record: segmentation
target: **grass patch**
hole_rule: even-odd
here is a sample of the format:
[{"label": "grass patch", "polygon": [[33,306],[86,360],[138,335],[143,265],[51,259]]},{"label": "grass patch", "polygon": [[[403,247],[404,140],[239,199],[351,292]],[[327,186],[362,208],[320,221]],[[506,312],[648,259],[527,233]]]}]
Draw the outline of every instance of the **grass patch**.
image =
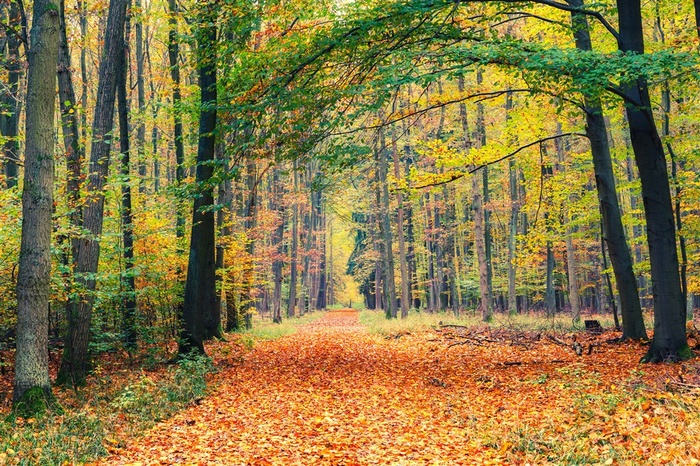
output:
[{"label": "grass patch", "polygon": [[407,318],[386,319],[384,311],[364,310],[360,314],[360,323],[368,328],[370,333],[389,334],[411,331],[420,331],[439,326],[441,324],[451,324],[472,326],[481,323],[480,318],[472,316],[462,316],[458,318],[451,313],[431,313],[411,311]]},{"label": "grass patch", "polygon": [[487,325],[492,328],[507,328],[522,331],[540,331],[565,333],[585,330],[584,320],[591,319],[598,320],[605,329],[614,328],[613,317],[608,315],[592,315],[583,317],[579,322],[574,322],[570,315],[561,313],[551,317],[545,316],[541,313],[528,313],[513,315],[494,313],[490,322],[484,322],[480,316],[472,312],[462,313],[458,318],[451,312],[438,312],[434,313],[411,311],[406,319],[386,319],[384,311],[364,310],[360,314],[360,323],[368,327],[370,333],[390,334],[411,331],[422,331],[441,325],[462,325],[468,327]]},{"label": "grass patch", "polygon": [[269,321],[256,321],[251,330],[247,330],[240,332],[246,346],[252,345],[255,340],[274,340],[295,333],[298,327],[318,320],[324,316],[324,312],[316,311],[318,312],[308,313],[300,317],[284,318],[280,324]]},{"label": "grass patch", "polygon": [[62,415],[47,415],[34,418],[26,418],[18,417],[13,420],[0,423],[0,464],[49,466],[61,464],[79,464],[93,460],[107,453],[103,443],[105,436],[104,424],[96,415],[82,412]]}]

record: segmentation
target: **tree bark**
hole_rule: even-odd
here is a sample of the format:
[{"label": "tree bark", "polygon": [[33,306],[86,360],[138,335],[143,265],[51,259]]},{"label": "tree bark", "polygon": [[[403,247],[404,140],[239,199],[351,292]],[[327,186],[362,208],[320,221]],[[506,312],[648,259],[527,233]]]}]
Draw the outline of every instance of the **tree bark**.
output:
[{"label": "tree bark", "polygon": [[[479,284],[481,299],[479,307],[484,321],[490,321],[493,313],[490,262],[490,250],[487,218],[483,195],[488,192],[487,181],[489,176],[482,173],[481,177],[483,185],[479,183],[479,173],[474,173],[472,181],[472,189],[474,216],[474,233],[479,275]],[[477,114],[474,138],[475,148],[482,148],[486,141],[483,103],[478,103],[477,108]],[[466,112],[463,117],[463,129],[467,129]],[[477,82],[481,84],[481,72],[477,70]],[[471,141],[465,141],[466,148],[471,149]]]},{"label": "tree bark", "polygon": [[[54,124],[56,73],[60,37],[59,12],[48,0],[35,0],[33,7],[33,21],[30,47],[28,51],[28,74],[26,120],[26,138],[24,184],[22,200],[22,230],[16,291],[17,297],[17,314],[15,368],[13,403],[16,407],[31,411],[45,409],[52,399],[48,362],[48,315],[50,295],[51,261],[51,243],[54,167]],[[43,406],[37,406],[29,397],[46,400]],[[31,395],[36,391],[40,392],[41,398]]]},{"label": "tree bark", "polygon": [[[19,154],[19,146],[18,133],[21,107],[20,90],[20,84],[23,66],[20,60],[20,49],[21,41],[18,36],[8,31],[7,36],[7,54],[5,64],[8,74],[6,87],[0,95],[0,107],[3,111],[0,115],[0,130],[6,141],[3,147],[4,169],[6,180],[6,187],[16,187],[19,174],[18,168]],[[19,0],[10,1],[8,26],[17,32],[21,29],[23,21],[22,14],[23,9],[19,5]]]},{"label": "tree bark", "polygon": [[213,199],[213,188],[210,184],[213,173],[213,167],[211,163],[215,158],[215,133],[217,122],[217,58],[216,49],[217,35],[215,2],[209,2],[199,6],[199,30],[197,34],[197,63],[201,96],[201,106],[199,120],[199,137],[196,172],[196,181],[199,193],[194,201],[189,256],[183,308],[183,325],[179,350],[180,355],[195,351],[204,354],[203,341],[214,337],[221,338],[221,313],[217,306],[216,288],[215,239],[215,216],[211,208],[214,204]]},{"label": "tree bark", "polygon": [[277,213],[277,226],[273,232],[271,240],[273,251],[273,256],[272,269],[274,278],[273,305],[273,322],[278,323],[282,322],[282,308],[283,256],[282,248],[283,244],[285,219],[285,210],[282,204],[282,190],[278,168],[273,168],[270,183],[271,196],[270,201],[270,211]]},{"label": "tree bark", "polygon": [[[586,116],[586,132],[590,143],[603,228],[603,233],[616,281],[620,301],[623,326],[623,339],[643,339],[647,338],[630,249],[625,236],[617,194],[616,185],[607,133],[607,128],[601,104],[598,98],[585,97],[584,108]],[[592,46],[587,19],[581,14],[572,13],[572,23],[574,30],[574,36],[577,48],[584,51],[592,51]],[[571,0],[571,6],[583,7],[583,0]]]},{"label": "tree bark", "polygon": [[142,0],[135,0],[134,6],[137,17],[135,24],[135,47],[136,69],[137,98],[138,108],[137,137],[137,160],[139,180],[139,193],[145,194],[146,190],[146,159],[145,155],[146,135],[146,128],[145,121],[146,113],[145,90],[144,54],[143,21]]},{"label": "tree bark", "polygon": [[546,246],[546,275],[545,298],[545,305],[547,316],[553,316],[556,311],[556,301],[553,277],[555,262],[551,241],[547,241]]},{"label": "tree bark", "polygon": [[80,127],[81,131],[82,141],[87,141],[87,128],[88,124],[87,119],[88,91],[87,59],[88,37],[87,4],[85,0],[77,0],[77,8],[79,15],[80,33],[81,31],[80,42],[80,56],[81,86],[81,94],[80,99],[82,112],[80,113],[81,123]]},{"label": "tree bark", "polygon": [[[179,12],[177,0],[168,0],[169,14],[168,21],[169,25],[168,38],[168,53],[170,69],[170,74],[173,86],[173,136],[175,149],[176,169],[176,182],[179,187],[184,179],[184,153],[183,130],[181,102],[181,84],[179,58],[178,25],[177,20]],[[178,208],[176,211],[176,234],[178,238],[184,237],[185,219],[182,210]]]},{"label": "tree bark", "polygon": [[252,294],[255,273],[254,266],[255,242],[254,237],[257,220],[258,203],[257,199],[258,195],[257,189],[258,181],[257,167],[253,158],[249,157],[246,166],[246,175],[245,179],[246,191],[245,195],[247,195],[243,216],[244,220],[244,229],[247,236],[247,240],[245,249],[247,257],[243,283],[243,294],[242,299],[245,304],[242,308],[243,314],[243,320],[246,328],[252,328],[252,318],[255,301]]},{"label": "tree bark", "polygon": [[88,344],[90,336],[90,326],[100,251],[99,239],[102,233],[104,205],[104,187],[109,167],[117,81],[123,45],[127,0],[111,0],[109,8],[102,60],[100,64],[97,98],[93,123],[92,140],[86,201],[83,212],[83,229],[87,233],[76,241],[75,270],[77,284],[80,289],[69,305],[67,337],[57,382],[61,384],[84,385],[88,367]]},{"label": "tree bark", "polygon": [[[83,179],[82,168],[84,157],[84,147],[80,142],[80,137],[78,121],[78,113],[76,105],[76,97],[73,84],[71,63],[65,21],[65,0],[60,1],[60,40],[58,64],[58,84],[62,131],[67,168],[67,182],[66,187],[69,212],[69,223],[72,230],[77,231],[81,224],[82,220],[80,201],[80,186]],[[71,236],[72,258],[75,258],[77,244],[74,237]],[[66,257],[66,266],[69,259]]]},{"label": "tree bark", "polygon": [[[125,347],[129,350],[135,349],[137,344],[136,321],[137,308],[134,269],[134,243],[133,220],[130,178],[130,146],[129,123],[129,107],[127,93],[127,50],[124,46],[121,53],[121,71],[118,77],[117,89],[118,114],[120,134],[119,139],[120,143],[121,163],[120,167],[122,204],[121,218],[123,239],[122,251],[124,263],[124,270],[121,277],[122,310],[123,316],[122,330]],[[128,40],[128,26],[127,33],[124,43]]]},{"label": "tree bark", "polygon": [[375,154],[377,166],[378,180],[380,193],[379,200],[379,228],[383,265],[383,273],[385,293],[384,296],[386,300],[385,313],[387,318],[397,318],[397,306],[392,237],[390,214],[388,182],[387,178],[388,174],[388,161],[386,151],[385,137],[382,130],[380,130],[380,144]]},{"label": "tree bark", "polygon": [[567,225],[565,242],[566,246],[569,298],[571,309],[572,319],[576,322],[580,321],[580,308],[579,291],[577,279],[577,260],[575,256],[575,250],[573,242],[573,231],[571,227]]},{"label": "tree bark", "polygon": [[293,191],[294,199],[292,207],[291,243],[290,260],[290,280],[289,299],[287,311],[287,318],[295,317],[297,287],[298,271],[298,239],[299,207],[297,197],[299,186],[299,177],[297,169],[297,162],[295,159],[293,166]]},{"label": "tree bark", "polygon": [[[508,265],[507,269],[508,281],[508,302],[507,307],[510,315],[514,315],[518,313],[517,304],[516,271],[515,264],[515,254],[520,201],[519,197],[518,182],[518,176],[515,159],[512,157],[509,161],[509,183],[510,205],[509,235],[508,240]],[[506,114],[506,124],[510,118],[509,113],[512,109],[512,93],[508,93],[506,96],[505,110]]]},{"label": "tree bark", "polygon": [[[410,305],[415,309],[421,309],[420,288],[418,281],[417,264],[415,249],[415,240],[413,218],[413,209],[411,203],[407,202],[404,206],[405,219],[406,223],[406,237],[407,245],[406,249],[407,257],[408,273],[410,281],[410,290],[411,300]],[[403,133],[407,140],[404,147],[405,162],[404,171],[404,176],[409,176],[411,167],[413,163],[413,152],[409,140],[410,134],[410,130],[404,119],[403,126]]]},{"label": "tree bark", "polygon": [[[675,229],[665,153],[654,120],[646,79],[641,76],[636,82],[630,83],[624,91],[627,101],[626,109],[632,144],[641,182],[650,257],[653,293],[655,323],[652,344],[642,361],[649,362],[686,359],[692,356],[686,338],[684,305],[681,291]],[[619,27],[619,47],[622,52],[644,53],[641,7],[640,0],[617,0]]]}]

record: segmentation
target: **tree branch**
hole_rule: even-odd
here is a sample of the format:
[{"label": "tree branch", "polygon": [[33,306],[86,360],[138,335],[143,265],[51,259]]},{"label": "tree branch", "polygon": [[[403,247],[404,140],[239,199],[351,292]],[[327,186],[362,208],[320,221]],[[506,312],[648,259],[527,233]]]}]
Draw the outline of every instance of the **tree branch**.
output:
[{"label": "tree branch", "polygon": [[575,136],[587,138],[587,135],[583,133],[571,132],[542,138],[520,147],[514,151],[504,156],[492,161],[480,165],[462,172],[451,173],[449,179],[443,180],[433,183],[429,183],[424,185],[414,186],[409,186],[409,189],[421,189],[429,187],[444,185],[451,182],[473,173],[486,167],[500,162],[514,156],[520,152],[530,147],[552,140],[564,137]]}]

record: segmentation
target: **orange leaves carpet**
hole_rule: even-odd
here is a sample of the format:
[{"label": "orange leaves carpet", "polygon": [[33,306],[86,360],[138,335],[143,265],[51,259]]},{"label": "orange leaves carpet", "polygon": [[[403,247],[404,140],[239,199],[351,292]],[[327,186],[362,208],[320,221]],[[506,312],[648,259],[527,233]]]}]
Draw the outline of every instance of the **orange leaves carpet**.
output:
[{"label": "orange leaves carpet", "polygon": [[[356,311],[333,311],[293,335],[274,341],[260,343],[240,361],[219,370],[216,390],[204,400],[152,429],[99,463],[105,465],[236,465],[521,464],[691,464],[700,459],[698,397],[689,381],[699,373],[695,362],[671,365],[638,365],[643,348],[636,344],[601,344],[589,355],[578,356],[569,349],[545,340],[519,345],[512,341],[451,345],[460,335],[436,331],[383,336],[369,334],[359,323]],[[673,381],[684,380],[686,391],[673,390]]]}]

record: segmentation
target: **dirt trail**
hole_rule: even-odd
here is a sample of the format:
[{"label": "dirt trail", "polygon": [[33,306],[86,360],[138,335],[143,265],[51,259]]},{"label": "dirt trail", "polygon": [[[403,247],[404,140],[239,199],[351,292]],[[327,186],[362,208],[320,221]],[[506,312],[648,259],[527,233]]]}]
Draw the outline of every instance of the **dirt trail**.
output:
[{"label": "dirt trail", "polygon": [[[539,347],[536,353],[507,346],[457,346],[450,349],[431,332],[385,337],[369,334],[358,322],[358,313],[349,310],[330,312],[293,335],[274,341],[260,343],[239,363],[220,371],[218,390],[202,402],[159,425],[101,464],[176,464],[267,465],[461,464],[545,464],[556,458],[559,441],[575,442],[582,433],[569,430],[580,425],[580,413],[572,408],[572,399],[587,385],[581,360],[555,346]],[[581,451],[592,450],[590,459],[603,458],[606,450],[595,451],[584,437]],[[587,364],[601,368],[608,358],[603,354],[591,358]],[[597,421],[588,419],[587,432],[596,429]],[[589,386],[600,387],[599,378]],[[507,363],[517,358],[519,365]]]}]

